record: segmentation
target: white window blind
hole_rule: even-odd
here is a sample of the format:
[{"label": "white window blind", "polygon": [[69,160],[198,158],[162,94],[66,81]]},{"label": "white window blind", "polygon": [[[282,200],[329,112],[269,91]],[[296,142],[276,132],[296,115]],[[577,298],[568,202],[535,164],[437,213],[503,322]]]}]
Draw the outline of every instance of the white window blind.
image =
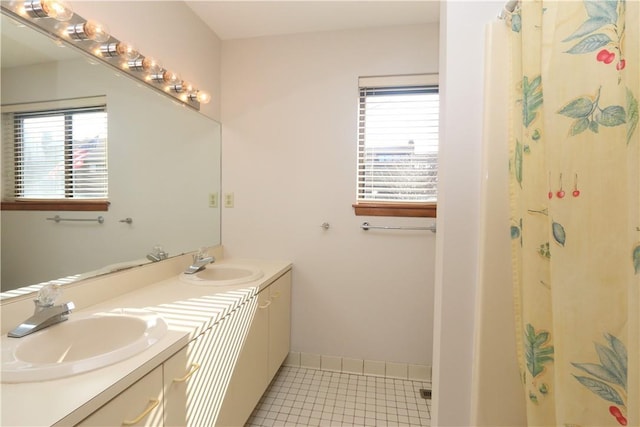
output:
[{"label": "white window blind", "polygon": [[396,76],[360,78],[359,83],[357,202],[437,202],[437,178],[439,99],[437,76],[422,75]]},{"label": "white window blind", "polygon": [[[76,199],[89,200],[103,200],[108,198],[107,142],[107,115],[105,102],[95,105],[95,97],[92,105],[85,100],[67,102],[65,106],[57,102],[52,104],[44,103],[4,107],[2,115],[3,175],[3,199],[8,201],[38,199],[61,200],[70,201]],[[97,99],[104,101],[102,97]]]}]

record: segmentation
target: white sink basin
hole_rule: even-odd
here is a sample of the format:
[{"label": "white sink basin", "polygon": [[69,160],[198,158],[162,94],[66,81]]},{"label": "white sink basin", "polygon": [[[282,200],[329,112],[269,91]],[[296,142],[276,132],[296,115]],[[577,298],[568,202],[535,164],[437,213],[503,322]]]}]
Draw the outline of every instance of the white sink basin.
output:
[{"label": "white sink basin", "polygon": [[205,268],[194,274],[190,274],[180,273],[180,280],[185,283],[210,286],[227,286],[236,285],[253,281],[262,277],[263,273],[260,269],[254,266],[235,264],[213,263],[215,264],[208,264]]},{"label": "white sink basin", "polygon": [[2,337],[2,361],[1,382],[12,383],[49,380],[74,375],[113,364],[126,359],[145,350],[164,336],[167,331],[167,325],[161,317],[151,311],[139,309],[119,309],[109,312],[80,315],[71,314],[68,320],[22,338]]}]

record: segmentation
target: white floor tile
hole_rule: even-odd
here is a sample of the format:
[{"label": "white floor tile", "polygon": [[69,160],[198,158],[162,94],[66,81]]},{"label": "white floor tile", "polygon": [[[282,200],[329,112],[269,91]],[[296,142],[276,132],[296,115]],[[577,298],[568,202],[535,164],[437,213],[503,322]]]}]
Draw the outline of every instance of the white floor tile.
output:
[{"label": "white floor tile", "polygon": [[422,399],[419,395],[419,388],[430,388],[430,382],[383,378],[336,372],[323,371],[295,366],[283,366],[276,376],[247,423],[251,427],[290,426],[316,426],[323,427],[346,426],[390,426],[395,425],[430,426],[430,401]]}]

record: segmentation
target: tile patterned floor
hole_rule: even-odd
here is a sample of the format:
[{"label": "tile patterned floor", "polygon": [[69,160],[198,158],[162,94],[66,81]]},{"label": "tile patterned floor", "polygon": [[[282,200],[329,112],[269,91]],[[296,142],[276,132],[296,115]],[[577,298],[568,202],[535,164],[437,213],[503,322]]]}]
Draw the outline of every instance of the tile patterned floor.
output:
[{"label": "tile patterned floor", "polygon": [[245,427],[306,426],[334,427],[341,426],[430,426],[430,411],[431,401],[420,397],[419,392],[421,388],[431,389],[431,382],[411,381],[317,370],[298,367],[283,366],[278,373],[261,399],[248,421]]}]

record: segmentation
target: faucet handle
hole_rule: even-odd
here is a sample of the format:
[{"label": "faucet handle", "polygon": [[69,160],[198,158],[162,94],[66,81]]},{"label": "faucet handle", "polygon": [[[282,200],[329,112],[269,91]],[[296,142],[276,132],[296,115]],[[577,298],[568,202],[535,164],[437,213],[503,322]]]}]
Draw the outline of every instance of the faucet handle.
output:
[{"label": "faucet handle", "polygon": [[192,255],[192,258],[194,263],[204,259],[208,257],[208,251],[207,247],[200,247],[197,252]]},{"label": "faucet handle", "polygon": [[66,312],[61,315],[67,316],[76,308],[75,304],[71,301],[62,304],[62,306]]},{"label": "faucet handle", "polygon": [[55,302],[60,296],[62,292],[59,285],[55,284],[47,284],[40,289],[35,300],[34,301],[37,307],[46,307],[53,306]]}]

